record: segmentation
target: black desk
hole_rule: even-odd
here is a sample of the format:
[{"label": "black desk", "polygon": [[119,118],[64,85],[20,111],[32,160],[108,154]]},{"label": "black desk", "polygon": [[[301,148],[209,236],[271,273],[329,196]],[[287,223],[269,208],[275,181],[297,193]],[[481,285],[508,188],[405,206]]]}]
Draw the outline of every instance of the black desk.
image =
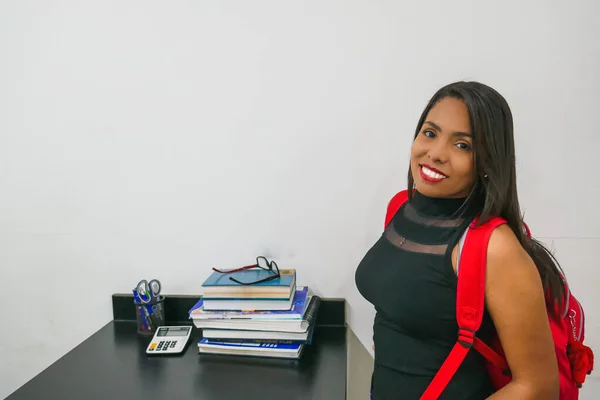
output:
[{"label": "black desk", "polygon": [[168,399],[185,400],[189,399],[218,400],[240,399],[245,400],[294,399],[329,400],[346,399],[346,328],[342,326],[317,326],[312,344],[306,348],[302,358],[297,361],[279,360],[198,354],[197,344],[202,332],[196,328],[184,354],[173,356],[146,356],[145,350],[151,338],[137,335],[135,321],[117,321],[109,323],[93,335],[13,393],[6,400],[63,399],[91,400],[98,399],[114,399],[135,400]]}]

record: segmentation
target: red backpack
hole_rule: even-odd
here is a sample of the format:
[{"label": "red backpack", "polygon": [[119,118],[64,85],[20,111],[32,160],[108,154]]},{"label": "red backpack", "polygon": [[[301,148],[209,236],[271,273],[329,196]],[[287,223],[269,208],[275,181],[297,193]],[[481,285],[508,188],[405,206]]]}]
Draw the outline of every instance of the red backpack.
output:
[{"label": "red backpack", "polygon": [[[458,249],[459,264],[458,273],[456,313],[459,330],[457,341],[447,358],[421,398],[421,400],[433,400],[438,398],[450,381],[471,348],[479,352],[486,360],[486,366],[496,391],[511,381],[509,368],[503,353],[497,334],[488,345],[475,336],[481,325],[484,313],[485,273],[488,242],[493,229],[507,222],[500,218],[494,218],[477,228],[472,222],[459,242]],[[548,314],[558,362],[560,387],[560,400],[578,400],[579,389],[593,369],[593,351],[583,344],[585,319],[583,309],[572,293],[564,279],[567,300],[561,320],[557,320],[548,309]],[[400,207],[409,199],[407,190],[397,193],[389,202],[385,222],[386,228]],[[525,226],[530,237],[530,230]]]}]

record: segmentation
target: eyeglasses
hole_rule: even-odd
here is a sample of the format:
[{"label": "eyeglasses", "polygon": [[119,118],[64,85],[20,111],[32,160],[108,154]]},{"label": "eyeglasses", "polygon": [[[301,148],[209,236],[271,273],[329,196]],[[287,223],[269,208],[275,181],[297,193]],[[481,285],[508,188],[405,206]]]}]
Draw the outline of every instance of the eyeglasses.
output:
[{"label": "eyeglasses", "polygon": [[263,270],[268,271],[273,273],[273,275],[267,277],[256,281],[250,282],[242,282],[230,276],[229,279],[232,281],[242,285],[251,285],[269,281],[280,278],[280,274],[278,266],[275,261],[270,261],[263,256],[258,256],[256,259],[256,264],[250,265],[235,269],[227,270],[220,270],[215,268],[211,268],[216,272],[226,274],[247,270],[258,268]]}]

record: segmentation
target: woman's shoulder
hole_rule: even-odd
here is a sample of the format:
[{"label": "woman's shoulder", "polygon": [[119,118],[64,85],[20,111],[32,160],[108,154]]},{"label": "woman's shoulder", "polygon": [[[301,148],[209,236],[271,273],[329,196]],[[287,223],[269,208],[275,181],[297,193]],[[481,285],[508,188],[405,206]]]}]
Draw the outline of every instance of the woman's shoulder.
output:
[{"label": "woman's shoulder", "polygon": [[519,253],[524,251],[523,247],[517,238],[511,227],[507,223],[503,223],[494,228],[490,236],[488,247],[488,257],[500,257],[508,255],[511,253]]},{"label": "woman's shoulder", "polygon": [[487,250],[487,262],[486,268],[487,284],[493,287],[496,283],[520,280],[526,284],[534,286],[538,286],[540,277],[535,264],[530,256],[524,248],[511,228],[508,224],[501,224],[493,230],[490,237]]}]

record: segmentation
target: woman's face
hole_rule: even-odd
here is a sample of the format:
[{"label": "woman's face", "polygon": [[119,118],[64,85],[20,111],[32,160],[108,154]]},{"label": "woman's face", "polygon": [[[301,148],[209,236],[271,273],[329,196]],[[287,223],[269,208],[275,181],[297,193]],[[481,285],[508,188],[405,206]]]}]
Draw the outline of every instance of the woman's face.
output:
[{"label": "woman's face", "polygon": [[458,198],[468,196],[474,184],[476,177],[473,161],[473,154],[472,135],[467,107],[461,100],[448,97],[441,100],[429,111],[421,128],[413,143],[411,154],[411,169],[414,182],[418,191],[423,194],[430,197]]}]

